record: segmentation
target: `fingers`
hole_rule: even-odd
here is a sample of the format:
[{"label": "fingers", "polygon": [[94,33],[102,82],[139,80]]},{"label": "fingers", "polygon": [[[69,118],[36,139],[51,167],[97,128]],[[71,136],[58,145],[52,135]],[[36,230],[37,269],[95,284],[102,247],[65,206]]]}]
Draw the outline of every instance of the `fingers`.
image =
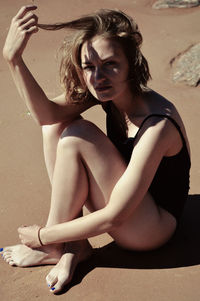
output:
[{"label": "fingers", "polygon": [[29,247],[34,248],[41,246],[41,244],[38,238],[38,232],[41,227],[40,227],[37,225],[34,225],[32,226],[19,227],[18,230],[19,238],[21,242],[21,243]]},{"label": "fingers", "polygon": [[[23,237],[20,233],[19,236],[19,240],[20,240],[23,245],[25,242],[23,239]],[[22,232],[21,231],[20,232],[18,228],[18,233]]]},{"label": "fingers", "polygon": [[21,7],[21,8],[18,12],[14,18],[17,19],[22,19],[29,11],[36,10],[37,8],[37,6],[33,5],[29,5],[25,6]]},{"label": "fingers", "polygon": [[25,227],[28,227],[23,225],[21,226],[20,226],[17,230],[19,234],[20,234]]},{"label": "fingers", "polygon": [[19,26],[20,24],[22,28],[28,25],[35,24],[37,24],[38,20],[38,17],[34,14],[31,12],[27,14],[24,18],[20,19],[19,24]]},{"label": "fingers", "polygon": [[37,26],[33,26],[26,30],[27,33],[30,34],[38,32],[39,30]]},{"label": "fingers", "polygon": [[22,31],[23,30],[27,33],[32,34],[30,33],[35,33],[39,30],[37,26],[38,25],[35,25],[33,20],[31,20],[27,23],[23,25],[25,26],[22,27]]},{"label": "fingers", "polygon": [[22,244],[24,244],[23,236],[20,234],[19,233],[19,238]]},{"label": "fingers", "polygon": [[14,18],[13,20],[13,24],[14,23],[19,27],[21,31],[29,32],[34,32],[38,31],[37,25],[38,21],[38,17],[34,14],[31,12],[29,12],[22,18],[21,19],[17,18],[18,19]]},{"label": "fingers", "polygon": [[23,237],[24,231],[24,229],[28,227],[25,226],[20,226],[18,229],[19,238],[22,244],[25,244],[24,235]]},{"label": "fingers", "polygon": [[30,33],[37,32],[38,30],[37,25],[38,21],[38,17],[31,11],[36,9],[38,8],[34,5],[29,5],[27,6],[23,6],[19,11],[12,21],[13,23],[17,24],[17,27],[19,27],[21,31],[27,32]]}]

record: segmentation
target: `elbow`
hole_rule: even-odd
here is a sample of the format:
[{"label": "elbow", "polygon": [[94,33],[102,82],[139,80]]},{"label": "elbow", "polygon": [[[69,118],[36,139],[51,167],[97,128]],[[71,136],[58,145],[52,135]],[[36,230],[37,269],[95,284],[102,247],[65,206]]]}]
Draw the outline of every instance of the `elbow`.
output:
[{"label": "elbow", "polygon": [[33,118],[36,124],[37,125],[41,127],[45,125],[44,121],[37,118]]},{"label": "elbow", "polygon": [[52,125],[59,122],[56,120],[51,116],[49,116],[49,119],[47,115],[46,117],[44,113],[43,116],[36,116],[32,115],[33,118],[36,124],[41,127],[48,125]]},{"label": "elbow", "polygon": [[116,216],[112,218],[111,223],[111,228],[113,229],[118,228],[124,223],[124,219],[119,216]]},{"label": "elbow", "polygon": [[46,125],[52,125],[53,123],[54,122],[49,122],[45,120],[41,119],[43,120],[37,119],[35,121],[38,126],[42,127]]},{"label": "elbow", "polygon": [[36,124],[37,125],[41,127],[42,127],[49,124],[48,122],[43,119],[37,118],[39,117],[32,116],[33,119]]},{"label": "elbow", "polygon": [[109,215],[108,213],[107,223],[109,226],[107,227],[111,230],[115,230],[113,229],[118,228],[124,223],[125,219],[121,214],[116,214],[110,213]]}]

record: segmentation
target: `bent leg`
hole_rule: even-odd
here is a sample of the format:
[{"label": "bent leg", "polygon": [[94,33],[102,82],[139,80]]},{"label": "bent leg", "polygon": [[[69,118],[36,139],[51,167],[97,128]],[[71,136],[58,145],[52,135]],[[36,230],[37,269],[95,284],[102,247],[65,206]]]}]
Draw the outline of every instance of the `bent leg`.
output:
[{"label": "bent leg", "polygon": [[[12,265],[20,266],[21,267],[37,265],[46,264],[56,264],[61,256],[62,254],[60,246],[54,246],[54,249],[49,246],[33,250],[23,245],[17,245],[15,246],[7,247],[3,249],[2,255],[6,262]],[[44,153],[47,170],[49,177],[51,183],[52,180],[54,167],[56,158],[56,154],[57,144],[60,136],[62,132],[66,126],[66,123],[56,124],[42,127],[43,137]]]},{"label": "bent leg", "polygon": [[[62,133],[61,138],[58,143],[55,167],[53,174],[52,200],[51,205],[54,209],[51,214],[53,220],[57,220],[62,215],[63,211],[55,214],[54,210],[59,210],[67,203],[67,210],[68,218],[75,218],[80,211],[88,194],[88,200],[87,204],[90,209],[94,211],[103,208],[108,202],[112,191],[115,185],[126,169],[126,165],[120,154],[106,136],[95,126],[91,123],[83,120],[78,120],[69,125]],[[151,198],[145,197],[142,203],[133,213],[127,222],[122,225],[114,232],[110,233],[117,243],[124,247],[142,249],[147,249],[159,246],[171,235],[175,228],[175,224],[172,216],[168,214],[163,210],[161,215],[159,209]],[[81,176],[76,170],[76,175],[81,177],[80,183],[85,183],[81,192],[80,200],[70,198],[71,189],[67,183],[71,183],[69,175],[66,171],[69,170],[69,157],[70,159],[70,164],[77,164],[77,170],[81,169]],[[63,283],[63,275],[58,267],[57,272],[55,269],[53,275],[50,272],[50,276],[55,279],[51,282],[57,284],[60,291]],[[148,236],[148,228],[155,232],[152,236]],[[137,238],[141,236],[145,238],[145,245]],[[76,176],[72,186],[77,190]],[[145,228],[143,223],[139,223],[140,220],[145,221]],[[71,205],[75,211],[70,211]],[[74,197],[78,193],[74,191]],[[59,285],[60,277],[62,280]]]},{"label": "bent leg", "polygon": [[[70,178],[67,184],[68,187],[66,196],[61,199],[59,197],[56,202],[52,193],[52,199],[50,211],[47,223],[48,226],[70,220],[80,215],[83,204],[87,196],[88,185],[86,175],[81,165],[77,165],[78,162],[72,160],[68,156],[67,161],[69,170]],[[59,244],[57,245],[47,246],[36,249],[33,250],[23,245],[12,246],[5,248],[2,254],[5,260],[11,265],[16,265],[21,267],[46,264],[56,264],[63,253],[63,245]],[[44,146],[45,160],[50,180],[52,183],[57,151],[57,145],[62,132],[67,125],[66,121],[65,123],[52,125],[43,127]],[[75,185],[73,190],[70,184],[77,181],[79,184],[79,189],[77,190]],[[84,243],[85,249],[87,245],[87,253],[91,252],[91,245]],[[70,249],[68,245],[68,250],[70,253]],[[79,248],[80,246],[80,242],[78,242]]]},{"label": "bent leg", "polygon": [[[63,131],[62,136],[58,143],[57,152],[57,158],[54,171],[52,190],[52,213],[54,210],[54,206],[57,207],[58,203],[66,202],[66,197],[70,191],[74,192],[69,194],[67,201],[68,211],[71,216],[68,216],[68,220],[72,219],[77,209],[81,207],[85,204],[92,211],[105,206],[105,200],[109,199],[110,193],[116,182],[122,174],[126,167],[119,153],[105,135],[99,129],[89,122],[81,120],[72,124]],[[86,241],[80,242],[71,242],[66,244],[67,251],[62,257],[59,262],[50,272],[47,276],[47,283],[54,294],[61,290],[63,286],[71,280],[76,265],[81,261],[87,258],[92,253],[86,245]],[[87,191],[83,192],[83,197],[80,203],[80,197],[78,202],[75,194],[80,190],[82,181],[86,181],[85,176],[87,177],[87,185],[83,185]],[[90,167],[90,160],[96,162],[95,173],[92,166]],[[109,174],[109,169],[112,163],[114,172],[110,178]],[[105,158],[108,154],[112,156],[109,160],[110,164],[108,167]],[[80,152],[84,152],[91,160],[84,159]],[[73,170],[74,174],[74,179],[71,173],[67,173],[66,170]],[[103,183],[107,181],[107,190]],[[92,201],[95,195],[95,202]],[[59,207],[64,208],[61,204]]]},{"label": "bent leg", "polygon": [[[53,189],[52,193],[56,199],[63,198],[67,193],[67,186],[63,185],[68,179],[68,175],[59,171],[67,169],[67,155],[69,148],[76,157],[75,161],[84,167],[88,178],[88,199],[87,206],[93,211],[103,208],[109,201],[110,195],[115,185],[126,169],[126,165],[117,150],[104,134],[95,126],[89,122],[81,120],[74,123],[64,130],[58,145],[58,152],[60,160],[56,161],[55,171],[54,175],[58,174],[59,181],[53,181]],[[157,207],[154,201],[148,193],[138,207],[124,224],[119,226],[115,231],[109,233],[119,245],[126,248],[137,250],[148,250],[160,246],[168,240],[176,228],[176,222],[174,218],[164,210]],[[51,288],[54,284],[54,292],[58,292],[66,282],[65,280],[68,276],[65,272],[70,270],[68,264],[65,260],[67,255],[63,255],[59,263],[50,273],[47,278],[51,283]]]},{"label": "bent leg", "polygon": [[117,244],[122,247],[127,249],[134,250],[142,251],[151,250],[159,247],[166,243],[170,239],[174,232],[176,228],[177,223],[175,218],[168,212],[162,208],[158,207],[155,203],[151,195],[147,193],[142,201],[126,221],[114,230],[109,233],[114,239]]},{"label": "bent leg", "polygon": [[[77,171],[81,169],[81,172],[86,174],[88,181],[88,200],[87,204],[93,212],[94,211],[105,207],[109,200],[112,190],[126,169],[126,165],[119,152],[101,130],[90,122],[83,120],[78,120],[64,130],[58,144],[57,155],[57,159],[54,174],[56,181],[53,180],[52,198],[58,201],[63,201],[69,190],[68,185],[63,185],[69,181],[69,176],[65,171],[68,167],[68,158],[71,157],[71,164],[78,164]],[[155,203],[149,193],[147,193],[140,205],[133,211],[128,220],[119,226],[116,231],[110,231],[113,238],[120,244],[133,249],[148,249],[156,247],[167,241],[177,225],[174,217],[163,209],[159,208]],[[73,192],[78,187],[77,184],[79,182],[72,181]],[[82,207],[85,197],[83,197]],[[154,235],[149,235],[151,231]],[[143,237],[139,241],[138,237]],[[74,198],[72,197],[72,204]]]}]

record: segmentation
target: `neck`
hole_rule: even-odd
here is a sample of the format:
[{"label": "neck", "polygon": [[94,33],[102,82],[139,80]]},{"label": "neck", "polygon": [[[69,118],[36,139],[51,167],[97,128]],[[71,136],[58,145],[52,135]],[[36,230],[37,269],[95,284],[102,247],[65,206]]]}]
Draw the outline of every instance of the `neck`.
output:
[{"label": "neck", "polygon": [[127,94],[119,99],[115,100],[112,101],[115,106],[117,109],[124,117],[129,119],[131,116],[135,116],[142,113],[145,109],[145,107],[144,100],[142,95],[134,95],[131,93],[125,93]]}]

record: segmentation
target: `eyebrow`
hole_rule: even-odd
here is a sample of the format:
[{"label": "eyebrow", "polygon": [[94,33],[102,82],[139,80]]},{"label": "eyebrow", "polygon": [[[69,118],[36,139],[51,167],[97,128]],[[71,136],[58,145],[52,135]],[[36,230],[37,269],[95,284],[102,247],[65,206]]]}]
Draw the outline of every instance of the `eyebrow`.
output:
[{"label": "eyebrow", "polygon": [[85,61],[85,62],[80,63],[83,65],[88,65],[93,64],[89,61]]},{"label": "eyebrow", "polygon": [[[116,59],[116,55],[113,55],[109,57],[102,60],[100,61],[103,63],[109,60]],[[86,61],[81,63],[83,65],[90,65],[93,63],[90,61]]]}]

